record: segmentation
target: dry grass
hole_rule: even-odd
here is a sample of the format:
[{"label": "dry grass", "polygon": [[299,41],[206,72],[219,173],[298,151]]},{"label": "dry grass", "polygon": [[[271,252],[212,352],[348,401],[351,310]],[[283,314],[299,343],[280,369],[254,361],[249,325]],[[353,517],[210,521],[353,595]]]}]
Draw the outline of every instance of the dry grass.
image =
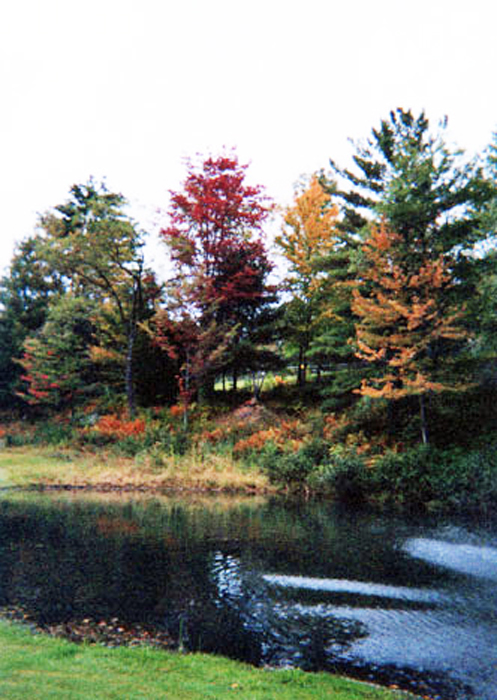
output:
[{"label": "dry grass", "polygon": [[272,490],[266,476],[252,468],[244,468],[227,456],[212,454],[205,456],[193,453],[182,456],[142,456],[134,458],[119,457],[103,451],[96,453],[78,453],[68,450],[58,450],[36,447],[20,447],[0,450],[0,477],[6,482],[21,486],[36,484],[86,486],[96,488],[153,489],[177,489],[237,491],[264,493]]}]

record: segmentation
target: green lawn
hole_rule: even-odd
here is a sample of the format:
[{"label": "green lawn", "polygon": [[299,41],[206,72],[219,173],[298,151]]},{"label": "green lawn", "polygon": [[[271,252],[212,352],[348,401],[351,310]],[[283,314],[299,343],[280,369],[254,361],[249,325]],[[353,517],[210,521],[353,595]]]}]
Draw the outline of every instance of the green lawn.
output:
[{"label": "green lawn", "polygon": [[7,700],[96,700],[104,699],[127,700],[236,700],[322,700],[327,697],[336,700],[391,700],[407,696],[397,691],[390,691],[324,674],[308,674],[295,670],[270,670],[258,669],[230,660],[199,654],[184,655],[145,648],[119,648],[109,649],[99,646],[79,645],[40,634],[34,634],[25,626],[0,619],[0,698]]}]

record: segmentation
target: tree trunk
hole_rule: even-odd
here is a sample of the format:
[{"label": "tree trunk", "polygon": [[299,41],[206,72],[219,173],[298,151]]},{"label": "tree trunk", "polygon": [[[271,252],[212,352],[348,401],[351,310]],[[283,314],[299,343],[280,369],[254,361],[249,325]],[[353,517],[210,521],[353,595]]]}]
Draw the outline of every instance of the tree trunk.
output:
[{"label": "tree trunk", "polygon": [[183,398],[184,402],[183,423],[183,428],[185,433],[187,432],[189,425],[189,417],[190,385],[190,365],[189,354],[187,350],[184,377],[184,394]]},{"label": "tree trunk", "polygon": [[129,417],[132,419],[134,417],[136,408],[134,384],[133,359],[134,344],[136,339],[137,331],[138,309],[141,302],[141,277],[139,276],[133,280],[133,287],[132,306],[129,321],[127,343],[125,374],[125,387]]},{"label": "tree trunk", "polygon": [[129,328],[127,342],[126,364],[125,371],[125,387],[127,400],[128,412],[131,419],[134,417],[136,407],[135,404],[134,379],[133,372],[133,352],[136,335],[136,323],[132,320]]},{"label": "tree trunk", "polygon": [[424,395],[420,393],[419,398],[420,411],[421,431],[421,435],[423,444],[428,444],[428,432],[426,414],[426,408],[425,404]]},{"label": "tree trunk", "polygon": [[299,350],[298,369],[297,379],[297,383],[299,387],[303,387],[306,382],[306,365],[305,350],[303,346],[300,346]]}]

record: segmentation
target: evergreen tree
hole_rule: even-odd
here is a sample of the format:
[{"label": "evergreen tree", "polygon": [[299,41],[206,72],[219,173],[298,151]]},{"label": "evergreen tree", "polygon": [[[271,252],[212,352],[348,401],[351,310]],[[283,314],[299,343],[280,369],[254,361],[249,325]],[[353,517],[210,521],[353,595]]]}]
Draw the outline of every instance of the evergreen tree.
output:
[{"label": "evergreen tree", "polygon": [[[495,187],[477,160],[468,160],[461,151],[450,149],[444,139],[445,121],[434,134],[424,113],[416,117],[409,111],[397,109],[373,131],[369,140],[357,146],[353,169],[342,169],[332,162],[333,172],[339,183],[323,180],[329,192],[334,193],[342,203],[342,218],[339,224],[355,243],[365,242],[371,235],[371,225],[381,220],[396,237],[396,262],[406,275],[419,275],[419,270],[442,259],[445,270],[452,282],[443,289],[450,307],[458,306],[467,310],[460,322],[464,324],[468,333],[475,330],[472,307],[466,300],[474,298],[485,270],[485,262],[481,255],[482,247],[489,238],[489,228],[485,224],[485,213],[494,197]],[[367,270],[369,265],[367,254],[359,247],[355,261],[357,290],[364,296],[368,296],[371,285]]]},{"label": "evergreen tree", "polygon": [[343,202],[343,228],[351,233],[368,235],[367,224],[384,216],[388,224],[403,240],[407,247],[412,265],[415,269],[428,255],[451,254],[458,266],[458,278],[465,279],[470,260],[467,255],[486,235],[480,224],[480,211],[492,198],[492,187],[478,162],[466,160],[462,151],[452,151],[442,138],[446,123],[441,124],[438,133],[431,134],[429,122],[424,113],[415,118],[410,111],[398,109],[390,113],[390,119],[382,121],[379,129],[373,129],[371,138],[363,145],[359,145],[353,159],[356,167],[355,171],[339,168],[332,160],[331,165],[334,173],[349,189],[337,186],[329,181],[328,186]]},{"label": "evergreen tree", "polygon": [[474,355],[478,362],[485,364],[495,362],[497,350],[497,256],[496,252],[497,232],[497,131],[487,151],[486,171],[493,188],[493,196],[482,210],[481,221],[482,233],[486,238],[486,244],[480,249],[479,262],[481,272],[477,287],[477,292],[469,301],[471,313],[471,325],[477,337]]},{"label": "evergreen tree", "polygon": [[16,392],[19,388],[20,367],[13,359],[21,357],[24,340],[43,326],[50,303],[63,293],[64,285],[60,275],[39,253],[40,237],[35,235],[21,242],[15,252],[7,273],[0,282],[0,303],[2,308],[0,314],[0,406],[7,408],[17,405]]},{"label": "evergreen tree", "polygon": [[77,404],[91,396],[98,389],[97,378],[90,354],[90,348],[95,340],[95,303],[67,294],[50,306],[45,323],[37,334],[29,337],[24,341],[24,352],[22,358],[18,361],[25,373],[20,377],[27,387],[18,394],[32,406],[43,405],[59,411],[69,408],[73,411]]}]

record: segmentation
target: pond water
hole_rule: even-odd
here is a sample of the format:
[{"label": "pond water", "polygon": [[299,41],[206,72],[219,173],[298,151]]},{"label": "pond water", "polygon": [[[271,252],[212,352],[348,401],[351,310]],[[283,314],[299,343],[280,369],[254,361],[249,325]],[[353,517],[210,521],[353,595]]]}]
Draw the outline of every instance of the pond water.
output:
[{"label": "pond water", "polygon": [[494,700],[497,696],[497,527],[490,523],[466,523],[447,520],[412,520],[338,508],[331,504],[258,499],[100,495],[83,492],[19,492],[5,490],[0,496],[0,606],[18,606],[43,625],[113,619],[170,633],[186,648],[224,654],[262,665],[294,665],[306,669],[336,671],[414,690],[432,698]]}]

